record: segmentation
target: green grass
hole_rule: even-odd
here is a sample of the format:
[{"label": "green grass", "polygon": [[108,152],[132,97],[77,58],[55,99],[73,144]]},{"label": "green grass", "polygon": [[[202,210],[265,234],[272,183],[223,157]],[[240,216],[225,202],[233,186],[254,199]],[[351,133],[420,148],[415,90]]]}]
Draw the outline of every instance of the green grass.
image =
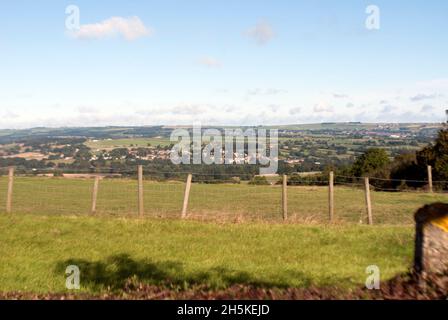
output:
[{"label": "green grass", "polygon": [[[194,183],[191,190],[188,212],[191,218],[211,220],[244,220],[281,221],[281,188],[277,186],[256,186],[244,184],[237,185],[223,184],[198,184]],[[90,211],[93,180],[79,179],[25,177],[16,177],[14,185],[13,212],[18,214],[22,213],[52,215],[64,214],[75,215],[88,215]],[[432,194],[413,192],[394,193],[388,192],[371,192],[374,224],[397,225],[412,225],[414,212],[423,205],[439,201],[448,202],[448,194]],[[97,215],[137,216],[137,181],[130,179],[105,179],[100,182],[97,207]],[[326,223],[328,219],[328,192],[326,187],[288,187],[288,211],[290,220],[294,222]],[[144,198],[145,216],[150,217],[163,217],[176,218],[180,216],[183,200],[184,182],[159,182],[144,181]],[[337,222],[353,224],[366,222],[364,191],[360,189],[344,187],[335,187],[335,215]],[[7,178],[0,177],[0,210],[5,207]]]},{"label": "green grass", "polygon": [[[76,263],[81,269],[82,292],[101,293],[107,288],[120,289],[127,278],[134,276],[147,283],[182,288],[202,284],[220,288],[235,284],[250,284],[266,287],[336,286],[347,289],[361,286],[366,279],[365,268],[370,265],[379,265],[384,280],[407,270],[411,263],[413,243],[413,213],[424,204],[439,201],[447,201],[447,195],[441,194],[371,192],[375,226],[358,225],[360,220],[365,221],[364,194],[360,189],[335,187],[336,225],[328,225],[327,187],[288,187],[288,212],[291,223],[281,223],[281,188],[277,186],[225,185],[193,184],[190,197],[189,213],[193,220],[179,221],[185,184],[181,182],[144,182],[145,219],[137,219],[137,181],[130,179],[105,179],[100,182],[96,217],[89,216],[93,180],[79,179],[24,177],[15,177],[13,204],[13,213],[9,215],[0,210],[0,291],[65,292],[65,267]],[[3,176],[0,180],[0,204],[5,204],[7,179]],[[202,222],[195,219],[205,219],[211,222]]]},{"label": "green grass", "polygon": [[178,288],[186,288],[200,284],[206,284],[212,287],[223,288],[233,284],[250,284],[265,287],[286,287],[335,286],[345,289],[362,286],[367,276],[365,272],[367,266],[374,265],[380,266],[382,281],[407,270],[411,263],[413,240],[413,227],[399,226],[316,226],[292,224],[271,224],[261,223],[221,224],[190,221],[151,219],[137,219],[105,217],[28,215],[19,214],[7,215],[0,215],[0,291],[20,291],[41,293],[52,292],[65,292],[65,267],[74,263],[81,268],[81,292],[100,293],[109,287],[113,290],[122,288],[125,279],[133,276],[146,283],[164,286],[171,285]]}]

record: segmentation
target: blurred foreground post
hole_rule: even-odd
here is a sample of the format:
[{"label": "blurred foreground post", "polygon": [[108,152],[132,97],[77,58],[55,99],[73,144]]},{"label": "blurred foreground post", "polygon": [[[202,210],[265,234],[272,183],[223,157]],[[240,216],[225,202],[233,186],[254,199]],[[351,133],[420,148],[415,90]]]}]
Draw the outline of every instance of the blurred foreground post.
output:
[{"label": "blurred foreground post", "polygon": [[187,211],[189,200],[190,191],[191,187],[192,178],[192,174],[188,174],[185,190],[184,194],[184,198],[181,216],[182,220],[183,219],[187,217]]},{"label": "blurred foreground post", "polygon": [[427,205],[417,211],[415,215],[416,228],[414,262],[414,270],[417,275],[425,277],[429,275],[444,275],[448,274],[448,204],[440,203],[436,203]]},{"label": "blurred foreground post", "polygon": [[143,217],[144,213],[144,209],[143,194],[144,194],[143,189],[143,167],[144,166],[140,165],[138,167],[138,211],[139,217]]},{"label": "blurred foreground post", "polygon": [[330,222],[333,222],[334,218],[334,174],[335,173],[331,172],[329,174],[329,216]]},{"label": "blurred foreground post", "polygon": [[283,220],[286,221],[288,217],[287,198],[287,179],[288,181],[287,175],[283,175],[282,195],[282,204]]},{"label": "blurred foreground post", "polygon": [[13,193],[14,175],[14,171],[15,171],[14,167],[9,167],[8,174],[8,187],[7,192],[6,211],[7,213],[11,213],[12,211],[12,201]]},{"label": "blurred foreground post", "polygon": [[99,183],[100,177],[98,176],[96,176],[94,181],[94,185],[92,193],[92,201],[91,214],[95,214],[96,212],[97,199],[98,193]]},{"label": "blurred foreground post", "polygon": [[371,206],[370,189],[369,178],[367,177],[364,178],[365,182],[365,193],[366,207],[368,219],[368,223],[369,225],[373,225],[372,210]]}]

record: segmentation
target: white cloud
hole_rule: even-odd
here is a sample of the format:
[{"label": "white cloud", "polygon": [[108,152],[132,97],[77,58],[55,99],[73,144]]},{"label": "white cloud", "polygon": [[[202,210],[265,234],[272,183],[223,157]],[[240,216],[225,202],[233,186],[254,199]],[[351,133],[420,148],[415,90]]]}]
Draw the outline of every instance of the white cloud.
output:
[{"label": "white cloud", "polygon": [[98,113],[98,109],[93,107],[85,106],[81,106],[77,108],[77,111],[81,114],[91,114]]},{"label": "white cloud", "polygon": [[418,94],[410,98],[411,101],[416,102],[426,100],[433,99],[437,97],[437,94]]},{"label": "white cloud", "polygon": [[221,65],[222,65],[220,61],[214,58],[210,57],[204,57],[198,62],[201,64],[208,67],[213,68],[221,67]]},{"label": "white cloud", "polygon": [[81,39],[99,39],[117,36],[123,36],[127,40],[131,41],[143,37],[152,35],[154,31],[150,28],[145,26],[138,16],[126,18],[120,17],[112,17],[103,21],[98,23],[81,25],[78,30],[71,32],[71,34],[74,38]]},{"label": "white cloud", "polygon": [[431,105],[425,104],[427,105],[422,106],[421,111],[419,112],[425,113],[429,113],[435,111],[435,108]]},{"label": "white cloud", "polygon": [[334,109],[332,105],[329,105],[325,103],[319,103],[315,105],[313,110],[315,111],[313,112],[320,113],[326,112],[330,113],[334,111]]},{"label": "white cloud", "polygon": [[257,25],[247,31],[246,34],[250,37],[255,40],[257,44],[262,45],[266,44],[275,38],[275,33],[271,25],[271,24],[266,21],[260,21]]},{"label": "white cloud", "polygon": [[9,120],[16,119],[20,117],[21,116],[14,112],[13,112],[10,110],[5,110],[7,111],[3,112],[2,117],[1,115],[2,120],[7,120],[5,121]]},{"label": "white cloud", "polygon": [[289,111],[289,114],[292,115],[300,114],[302,110],[300,107],[293,107],[295,108],[291,108]]},{"label": "white cloud", "polygon": [[397,109],[397,107],[387,104],[389,105],[386,105],[382,108],[381,113],[384,114],[389,114],[394,113]]},{"label": "white cloud", "polygon": [[440,79],[435,79],[423,81],[418,82],[417,85],[418,87],[430,90],[433,90],[444,91],[448,89],[448,78],[438,78]]},{"label": "white cloud", "polygon": [[21,93],[17,95],[17,98],[20,99],[29,99],[33,98],[34,95],[31,93]]},{"label": "white cloud", "polygon": [[[52,101],[30,104],[16,98],[15,93],[9,93],[12,97],[9,105],[5,104],[4,110],[0,110],[0,128],[8,128],[44,126],[89,126],[124,125],[190,125],[196,121],[209,125],[272,125],[281,124],[350,121],[377,122],[439,122],[446,121],[445,110],[447,106],[448,90],[415,84],[397,88],[378,89],[372,88],[362,91],[339,90],[335,88],[327,88],[322,92],[299,92],[290,88],[288,93],[279,87],[267,85],[261,86],[257,84],[245,89],[222,89],[229,94],[218,94],[220,89],[210,91],[210,96],[184,97],[179,102],[176,96],[163,98],[158,101],[151,99],[125,100],[113,99],[96,102],[85,99],[77,99],[70,101]],[[408,99],[423,94],[430,95],[437,92],[437,97],[432,100],[413,102]],[[348,95],[350,99],[336,99],[332,93],[343,93]],[[402,98],[397,100],[397,94]]]},{"label": "white cloud", "polygon": [[334,92],[333,97],[339,99],[348,98],[348,95],[339,93],[335,93]]},{"label": "white cloud", "polygon": [[265,89],[255,88],[257,89],[252,89],[247,91],[247,95],[253,96],[268,95],[275,95],[287,93],[287,90],[278,89],[274,88],[269,88]]},{"label": "white cloud", "polygon": [[271,112],[276,113],[279,111],[280,111],[281,107],[280,105],[276,104],[272,104],[268,106],[268,108]]},{"label": "white cloud", "polygon": [[201,113],[205,113],[208,111],[207,110],[206,106],[196,105],[180,105],[182,106],[177,106],[169,109],[168,112],[169,113],[180,115],[188,115],[193,116]]}]

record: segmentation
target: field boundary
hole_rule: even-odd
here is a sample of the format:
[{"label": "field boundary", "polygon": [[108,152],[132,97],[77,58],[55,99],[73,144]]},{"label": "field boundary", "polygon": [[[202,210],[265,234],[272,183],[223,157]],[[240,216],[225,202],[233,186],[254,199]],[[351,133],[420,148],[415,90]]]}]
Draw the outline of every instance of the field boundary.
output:
[{"label": "field boundary", "polygon": [[[136,179],[131,176],[126,179],[118,178],[116,173],[109,175],[102,173],[90,173],[85,176],[70,177],[58,186],[56,177],[41,176],[35,177],[16,173],[15,167],[9,167],[5,190],[0,190],[5,196],[5,211],[9,214],[16,212],[29,212],[38,207],[45,208],[45,201],[59,201],[50,212],[68,212],[64,207],[66,200],[80,203],[72,206],[72,213],[87,212],[91,215],[108,213],[107,206],[113,203],[115,212],[121,214],[136,212],[136,216],[142,218],[150,214],[163,218],[168,217],[182,219],[214,220],[221,221],[231,220],[238,222],[248,220],[256,220],[311,223],[315,222],[337,223],[343,220],[338,209],[340,198],[339,192],[344,192],[346,198],[352,197],[347,190],[352,190],[353,198],[348,201],[357,203],[356,211],[360,218],[358,222],[370,225],[377,224],[376,215],[379,211],[375,207],[380,201],[374,197],[381,192],[398,195],[407,193],[414,196],[428,195],[428,202],[432,194],[442,197],[447,193],[434,191],[430,166],[428,169],[428,181],[417,181],[421,183],[427,183],[427,188],[418,191],[394,190],[383,189],[372,185],[370,181],[381,181],[387,179],[364,177],[347,177],[328,172],[328,180],[307,180],[303,183],[288,180],[292,176],[282,175],[276,183],[264,185],[241,183],[238,176],[233,180],[201,179],[196,182],[195,178],[205,174],[186,173],[186,181],[151,182],[149,172],[145,172],[143,166],[137,166]],[[301,200],[309,201],[307,193],[319,191],[317,202],[319,218],[313,217],[313,214],[302,215]],[[249,205],[251,201],[255,214],[249,215]],[[348,205],[342,213],[346,215],[352,210]],[[414,213],[410,211],[405,223],[411,223],[410,215]],[[29,195],[24,195],[22,190],[32,190]],[[326,220],[321,216],[326,211]],[[325,188],[327,195],[323,196]],[[385,223],[379,219],[379,224]],[[219,203],[226,204],[219,207]],[[36,209],[37,213],[43,209]]]}]

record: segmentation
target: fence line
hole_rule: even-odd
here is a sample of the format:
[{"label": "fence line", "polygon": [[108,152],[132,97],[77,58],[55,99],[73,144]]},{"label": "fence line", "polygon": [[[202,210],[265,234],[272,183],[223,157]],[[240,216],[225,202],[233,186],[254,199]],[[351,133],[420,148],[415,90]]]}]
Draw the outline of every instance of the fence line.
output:
[{"label": "fence line", "polygon": [[[328,190],[327,200],[321,192],[321,187],[306,186],[310,189],[300,189],[288,184],[288,175],[283,175],[281,184],[277,186],[266,186],[230,184],[228,180],[204,180],[199,183],[194,181],[195,174],[188,174],[185,182],[155,183],[143,180],[146,173],[140,165],[137,170],[137,179],[102,179],[98,176],[94,176],[94,181],[77,179],[65,179],[66,183],[61,187],[61,179],[53,179],[43,178],[39,179],[14,175],[14,168],[9,168],[6,191],[6,212],[73,213],[91,212],[91,214],[112,213],[135,215],[140,217],[149,216],[181,218],[215,218],[250,219],[294,221],[313,221],[326,222],[345,221],[350,213],[363,212],[369,225],[373,224],[373,206],[379,206],[375,211],[375,223],[385,223],[391,219],[381,212],[385,209],[392,212],[376,193],[372,202],[371,190],[382,190],[370,185],[369,178],[365,177],[363,183],[346,183],[337,180],[342,177],[330,172],[327,180],[318,183],[327,184]],[[361,197],[364,192],[364,207],[351,198]],[[412,219],[413,210],[405,217],[407,221]],[[328,218],[322,219],[326,210]],[[342,187],[355,188],[351,191]],[[335,191],[335,185],[342,188]],[[436,192],[433,197],[441,197]],[[395,192],[401,196],[403,192]],[[346,200],[343,195],[351,200]]]},{"label": "fence line", "polygon": [[[88,174],[93,175],[98,174],[102,175],[113,174],[123,174],[136,175],[137,171],[133,169],[128,169],[124,170],[120,168],[104,167],[99,168],[85,169],[86,170],[78,169],[63,169],[64,174]],[[244,173],[207,173],[187,171],[169,171],[145,170],[145,175],[150,174],[156,175],[159,174],[164,174],[168,175],[181,174],[185,175],[192,174],[198,176],[205,176],[209,177],[216,176],[220,176],[237,177],[241,175],[246,176],[253,176],[254,172]],[[398,179],[389,178],[369,177],[370,180],[381,181],[401,182],[422,183],[448,183],[448,180],[432,180],[432,167],[428,165],[428,180]],[[352,180],[363,180],[365,176],[356,176],[334,175],[335,178],[342,178]],[[33,175],[45,172],[49,173],[54,173],[55,169],[51,168],[40,168],[32,172]],[[305,182],[315,183],[328,182],[328,180],[312,180],[306,179]],[[300,175],[300,172],[295,172],[288,175],[291,176]],[[0,167],[0,170],[7,170],[11,167]],[[26,174],[30,174],[29,169],[23,168]],[[19,167],[15,167],[16,171],[20,171]]]},{"label": "fence line", "polygon": [[138,168],[138,212],[140,217],[143,217],[144,213],[144,197],[143,178],[143,166],[139,165]]},{"label": "fence line", "polygon": [[283,175],[282,188],[282,207],[283,219],[285,222],[288,218],[288,209],[287,184],[288,179],[287,175]]},{"label": "fence line", "polygon": [[[373,177],[369,177],[370,180],[384,181],[399,182],[403,182],[423,183],[427,183],[430,181],[426,180],[421,180],[403,179],[383,178]],[[343,178],[352,180],[354,179],[359,180],[364,179],[364,177],[354,176],[335,175],[335,177]],[[434,180],[431,182],[436,183],[448,183],[448,180]],[[430,167],[432,166],[427,166]]]},{"label": "fence line", "polygon": [[97,200],[98,196],[99,182],[100,178],[99,177],[95,177],[93,190],[92,195],[92,201],[91,214],[95,214],[96,212]]},{"label": "fence line", "polygon": [[366,176],[364,180],[365,182],[365,190],[366,208],[368,220],[368,224],[371,225],[373,224],[372,210],[370,192],[370,187],[369,178],[367,177]]},{"label": "fence line", "polygon": [[182,220],[183,219],[187,217],[187,210],[189,201],[191,185],[192,181],[192,174],[189,174],[187,180],[184,194],[184,198],[181,216]]},{"label": "fence line", "polygon": [[329,174],[329,218],[330,222],[333,222],[334,220],[334,174],[335,173],[331,172]]},{"label": "fence line", "polygon": [[12,201],[13,193],[14,175],[14,167],[10,167],[8,173],[8,185],[7,194],[6,207],[6,211],[7,213],[11,213],[12,209]]},{"label": "fence line", "polygon": [[431,193],[433,192],[433,188],[432,173],[432,168],[429,164],[427,167],[428,180],[429,188],[429,192]]}]

